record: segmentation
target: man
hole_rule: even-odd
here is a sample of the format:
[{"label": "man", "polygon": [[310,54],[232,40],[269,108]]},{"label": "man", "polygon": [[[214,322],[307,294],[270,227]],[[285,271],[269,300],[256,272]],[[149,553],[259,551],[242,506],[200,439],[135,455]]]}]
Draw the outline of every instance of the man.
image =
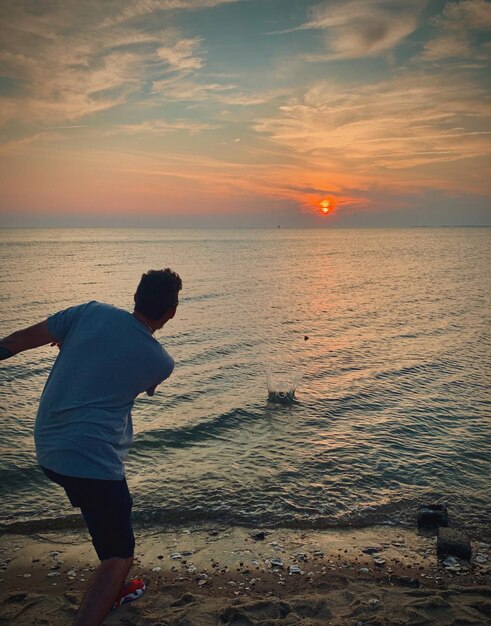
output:
[{"label": "man", "polygon": [[12,334],[0,342],[0,359],[6,359],[20,352],[48,344],[58,345],[60,351],[51,371],[41,397],[35,425],[36,458],[47,477],[64,488],[72,505],[81,509],[101,564],[94,573],[73,626],[99,626],[112,607],[143,594],[144,582],[139,580],[123,585],[133,561],[134,539],[131,522],[131,499],[125,479],[123,462],[132,440],[131,410],[135,399],[142,392],[153,395],[157,386],[171,374],[175,363],[152,335],[175,315],[182,283],[180,277],[170,269],[152,270],[143,275],[134,297],[135,305],[133,313],[93,301],[61,311],[40,323]]}]

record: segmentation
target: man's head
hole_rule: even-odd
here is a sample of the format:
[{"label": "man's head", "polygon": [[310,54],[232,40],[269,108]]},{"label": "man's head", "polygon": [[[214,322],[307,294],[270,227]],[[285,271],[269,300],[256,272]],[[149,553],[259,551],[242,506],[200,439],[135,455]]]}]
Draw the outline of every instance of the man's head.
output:
[{"label": "man's head", "polygon": [[161,327],[165,322],[174,317],[178,303],[178,294],[182,287],[182,281],[178,274],[168,268],[163,270],[150,270],[142,276],[134,297],[135,305],[135,311],[141,315],[154,322],[160,322],[156,327]]}]

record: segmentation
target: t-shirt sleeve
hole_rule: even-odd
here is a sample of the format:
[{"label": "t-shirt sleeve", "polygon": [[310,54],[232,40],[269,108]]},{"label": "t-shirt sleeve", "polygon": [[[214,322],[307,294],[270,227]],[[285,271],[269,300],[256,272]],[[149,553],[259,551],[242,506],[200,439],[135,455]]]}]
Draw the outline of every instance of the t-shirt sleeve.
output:
[{"label": "t-shirt sleeve", "polygon": [[164,359],[161,374],[161,379],[159,382],[159,384],[168,378],[172,373],[174,369],[175,363],[173,358],[164,350],[163,351],[164,355]]},{"label": "t-shirt sleeve", "polygon": [[87,304],[82,304],[71,307],[61,311],[47,318],[48,331],[59,341],[64,341],[69,331],[76,323]]},{"label": "t-shirt sleeve", "polygon": [[170,376],[174,368],[175,363],[173,358],[162,348],[163,358],[161,362],[161,366],[158,380],[150,385],[146,390],[147,396],[153,396],[157,387],[165,380]]}]

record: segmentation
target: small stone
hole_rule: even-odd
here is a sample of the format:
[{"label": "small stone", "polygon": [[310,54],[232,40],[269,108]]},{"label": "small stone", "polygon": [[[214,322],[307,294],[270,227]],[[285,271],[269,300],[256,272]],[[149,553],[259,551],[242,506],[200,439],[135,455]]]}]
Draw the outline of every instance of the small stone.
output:
[{"label": "small stone", "polygon": [[373,561],[376,566],[381,567],[385,565],[386,561],[382,558],[380,558],[374,557]]},{"label": "small stone", "polygon": [[292,574],[300,574],[301,572],[301,570],[299,566],[297,565],[291,565],[289,568],[289,573]]},{"label": "small stone", "polygon": [[368,574],[370,570],[367,568],[363,567],[358,570],[360,572],[358,573],[364,574]]},{"label": "small stone", "polygon": [[251,538],[256,541],[261,541],[265,540],[266,535],[265,534],[262,530],[251,535]]},{"label": "small stone", "polygon": [[31,574],[27,573],[22,576],[25,578],[30,578],[31,576]]},{"label": "small stone", "polygon": [[157,567],[153,567],[152,570],[154,572],[159,572],[161,571],[161,567],[159,566],[155,566]]},{"label": "small stone", "polygon": [[379,607],[380,603],[380,600],[375,598],[371,598],[373,599],[369,599],[368,603],[371,608],[375,608]]},{"label": "small stone", "polygon": [[366,547],[362,549],[362,552],[370,555],[380,552],[381,548],[377,547]]},{"label": "small stone", "polygon": [[52,571],[46,575],[48,576],[46,577],[51,577],[60,576],[60,573],[57,571]]},{"label": "small stone", "polygon": [[485,563],[488,559],[489,558],[485,555],[478,553],[475,558],[475,562],[476,562],[480,564]]},{"label": "small stone", "polygon": [[75,577],[77,576],[77,572],[75,570],[71,570],[67,572],[67,576],[70,577]]},{"label": "small stone", "polygon": [[208,583],[208,580],[204,579],[200,579],[198,582],[198,586],[201,587]]},{"label": "small stone", "polygon": [[183,556],[179,553],[175,553],[171,555],[171,559],[174,560],[180,560],[182,557]]},{"label": "small stone", "polygon": [[273,567],[284,568],[284,563],[281,559],[277,558],[273,558],[275,559],[271,559],[271,566]]}]

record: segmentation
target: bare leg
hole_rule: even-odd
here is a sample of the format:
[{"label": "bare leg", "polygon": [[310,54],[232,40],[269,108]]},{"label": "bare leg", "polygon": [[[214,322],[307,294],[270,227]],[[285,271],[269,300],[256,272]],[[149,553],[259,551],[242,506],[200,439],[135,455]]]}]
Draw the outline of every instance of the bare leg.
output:
[{"label": "bare leg", "polygon": [[102,561],[100,565],[94,573],[91,579],[86,593],[74,622],[72,626],[100,626],[109,612],[119,593],[125,581],[133,561],[133,557],[125,558],[113,557]]}]

